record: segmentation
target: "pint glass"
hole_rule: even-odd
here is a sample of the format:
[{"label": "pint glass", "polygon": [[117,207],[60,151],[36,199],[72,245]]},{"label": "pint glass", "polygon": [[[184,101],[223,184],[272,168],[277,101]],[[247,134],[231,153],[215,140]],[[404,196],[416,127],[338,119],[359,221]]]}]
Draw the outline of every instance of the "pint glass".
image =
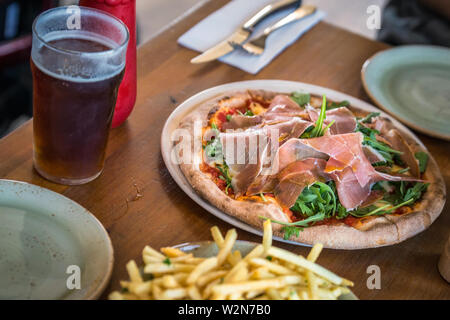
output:
[{"label": "pint glass", "polygon": [[46,11],[37,17],[33,25],[33,39],[31,61],[31,66],[33,77],[33,123],[34,167],[42,177],[57,183],[72,185],[87,183],[100,175],[103,169],[107,142],[119,86],[123,78],[129,34],[125,25],[118,18],[98,10],[82,7],[60,7]]}]

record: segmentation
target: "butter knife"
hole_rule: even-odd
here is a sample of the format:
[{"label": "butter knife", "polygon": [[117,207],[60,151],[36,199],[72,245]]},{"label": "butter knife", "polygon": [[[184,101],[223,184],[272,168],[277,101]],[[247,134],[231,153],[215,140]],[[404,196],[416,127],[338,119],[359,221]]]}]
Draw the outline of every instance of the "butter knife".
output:
[{"label": "butter knife", "polygon": [[264,7],[248,20],[231,35],[221,42],[191,60],[191,63],[197,64],[214,60],[234,50],[236,45],[239,45],[245,42],[250,36],[255,26],[267,17],[277,11],[291,7],[298,7],[302,0],[281,0]]}]

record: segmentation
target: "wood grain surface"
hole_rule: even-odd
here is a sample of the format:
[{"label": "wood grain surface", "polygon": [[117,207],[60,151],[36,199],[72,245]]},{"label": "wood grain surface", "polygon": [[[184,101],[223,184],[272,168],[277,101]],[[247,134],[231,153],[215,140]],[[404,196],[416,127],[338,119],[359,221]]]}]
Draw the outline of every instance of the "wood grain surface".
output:
[{"label": "wood grain surface", "polygon": [[[118,287],[118,281],[126,278],[125,263],[132,258],[141,263],[140,252],[147,243],[156,248],[192,241],[210,240],[209,228],[217,224],[223,231],[231,227],[201,208],[182,192],[172,179],[163,163],[160,151],[160,136],[165,120],[178,104],[194,94],[210,87],[234,81],[257,79],[280,79],[300,81],[328,87],[365,100],[369,100],[362,87],[360,73],[363,62],[375,52],[386,49],[387,45],[369,40],[321,22],[279,56],[256,77],[217,61],[201,65],[192,65],[188,63],[197,53],[179,46],[176,41],[179,36],[207,15],[225,4],[226,0],[215,0],[208,3],[138,49],[138,99],[134,112],[125,124],[111,132],[104,172],[98,179],[86,185],[73,187],[57,185],[42,179],[34,170],[32,164],[32,122],[27,123],[0,141],[0,178],[20,180],[43,186],[67,196],[88,209],[102,222],[109,233],[115,250],[115,262],[112,280],[103,297]],[[366,250],[348,251],[325,249],[318,262],[333,271],[355,282],[354,292],[360,299],[450,299],[450,285],[438,274],[437,263],[449,234],[450,218],[448,201],[442,214],[426,231],[398,245]],[[450,143],[418,134],[438,162],[446,182],[447,190],[450,186]],[[381,268],[381,290],[369,290],[366,285],[368,276],[367,269],[372,264]],[[303,255],[309,253],[309,248],[277,243],[281,247]],[[239,239],[259,242],[261,238],[238,229]]]}]

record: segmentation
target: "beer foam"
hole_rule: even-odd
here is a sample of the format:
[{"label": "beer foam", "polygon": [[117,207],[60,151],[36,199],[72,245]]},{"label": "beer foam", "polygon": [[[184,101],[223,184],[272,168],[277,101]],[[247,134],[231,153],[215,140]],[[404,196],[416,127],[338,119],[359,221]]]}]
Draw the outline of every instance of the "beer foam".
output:
[{"label": "beer foam", "polygon": [[[65,49],[48,43],[42,45],[32,52],[32,58],[35,65],[43,72],[52,77],[62,80],[83,83],[102,81],[113,77],[122,72],[125,66],[125,61],[120,65],[116,65],[109,63],[115,57],[119,58],[122,53],[111,51],[118,47],[117,43],[106,37],[90,32],[75,30],[71,31],[57,31],[48,33],[43,39],[46,43],[63,39],[75,39],[93,41],[111,49],[110,50],[95,52],[83,52]],[[51,67],[51,62],[42,63],[46,54],[51,55],[54,61],[61,59],[65,62],[63,68],[55,66]]]}]

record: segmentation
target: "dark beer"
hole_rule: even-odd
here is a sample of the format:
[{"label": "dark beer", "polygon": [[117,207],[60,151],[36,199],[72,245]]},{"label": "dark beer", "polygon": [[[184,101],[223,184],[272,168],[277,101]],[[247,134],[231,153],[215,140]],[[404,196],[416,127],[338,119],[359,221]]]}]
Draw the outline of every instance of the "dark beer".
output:
[{"label": "dark beer", "polygon": [[[90,181],[98,176],[102,171],[109,131],[112,119],[119,86],[124,72],[123,68],[106,77],[99,77],[94,73],[89,73],[89,66],[72,63],[68,64],[66,69],[55,72],[49,72],[47,68],[43,67],[32,59],[31,64],[34,88],[33,96],[34,114],[34,165],[38,172],[45,177],[54,181],[67,184],[78,184]],[[47,42],[54,48],[83,53],[107,52],[111,47],[94,39],[63,38]],[[42,61],[46,64],[52,63],[52,59],[56,59],[58,54],[44,46],[39,53]]]}]

